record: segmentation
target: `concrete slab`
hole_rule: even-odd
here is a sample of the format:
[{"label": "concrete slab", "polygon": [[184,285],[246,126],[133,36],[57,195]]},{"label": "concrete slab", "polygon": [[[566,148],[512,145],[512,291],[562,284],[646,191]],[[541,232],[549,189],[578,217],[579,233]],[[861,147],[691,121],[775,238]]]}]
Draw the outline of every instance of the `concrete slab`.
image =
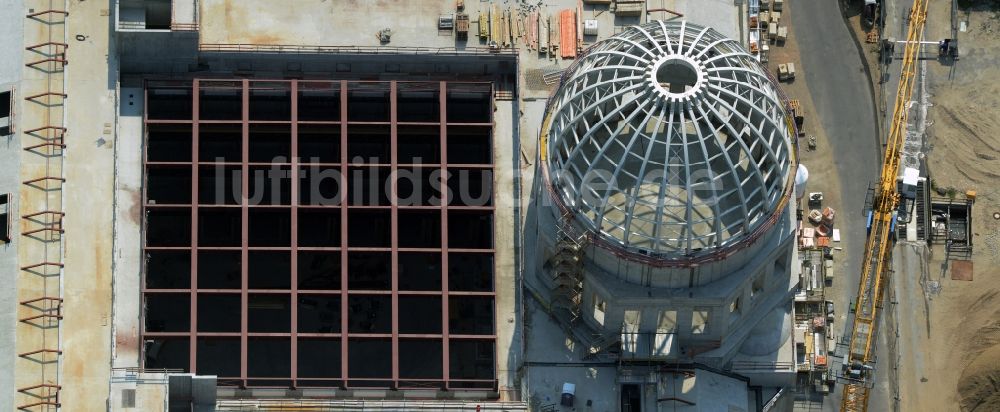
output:
[{"label": "concrete slab", "polygon": [[556,322],[544,312],[534,300],[528,299],[525,306],[526,316],[526,347],[524,386],[530,390],[526,395],[533,410],[537,410],[544,405],[559,404],[563,384],[568,382],[576,385],[577,404],[583,406],[590,400],[590,408],[585,410],[600,411],[618,411],[619,388],[616,381],[617,371],[615,363],[583,360],[585,349],[564,332]]},{"label": "concrete slab", "polygon": [[[337,1],[311,0],[282,3],[278,8],[272,0],[203,0],[200,5],[201,25],[201,43],[209,44],[306,45],[380,46],[376,33],[383,28],[390,28],[394,34],[389,45],[403,47],[458,47],[454,35],[438,36],[437,23],[439,14],[454,12],[454,3],[450,1],[432,1],[426,0],[399,2],[385,1]],[[467,1],[467,7],[475,9],[479,2]],[[471,16],[479,10],[469,10]]]},{"label": "concrete slab", "polygon": [[114,182],[114,131],[116,99],[115,81],[117,68],[109,64],[109,35],[111,24],[106,2],[70,2],[67,31],[87,36],[86,40],[74,42],[66,56],[73,64],[66,74],[66,93],[72,97],[66,109],[66,127],[73,138],[65,156],[65,172],[67,179],[64,196],[65,211],[68,217],[65,221],[65,274],[63,280],[64,301],[62,335],[63,358],[60,378],[63,388],[60,400],[65,410],[95,410],[107,408],[109,393],[111,349],[112,287],[112,250]]},{"label": "concrete slab", "polygon": [[140,343],[141,283],[142,251],[141,244],[142,204],[142,162],[144,89],[139,88],[121,88],[117,129],[114,142],[115,158],[114,233],[114,333],[112,366],[117,367],[140,367]]},{"label": "concrete slab", "polygon": [[[501,390],[514,388],[517,372],[522,360],[520,341],[522,317],[520,286],[517,259],[519,223],[515,213],[516,193],[515,189],[519,159],[514,153],[519,137],[517,107],[514,101],[495,101],[494,128],[495,199],[496,203],[495,218],[495,264],[497,355],[497,376]],[[502,390],[501,397],[506,396]]]}]

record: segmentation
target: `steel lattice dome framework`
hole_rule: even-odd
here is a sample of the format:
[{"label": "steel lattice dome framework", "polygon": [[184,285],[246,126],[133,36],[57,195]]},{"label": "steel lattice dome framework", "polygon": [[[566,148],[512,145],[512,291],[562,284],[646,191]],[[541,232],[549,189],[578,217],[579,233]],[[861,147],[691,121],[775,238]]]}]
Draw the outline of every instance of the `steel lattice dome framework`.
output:
[{"label": "steel lattice dome framework", "polygon": [[629,29],[616,36],[595,44],[567,70],[556,93],[549,101],[543,135],[548,178],[556,198],[584,227],[605,241],[645,255],[682,258],[704,255],[737,244],[772,225],[789,197],[793,158],[792,133],[782,97],[763,67],[736,42],[709,28],[683,22],[656,21]]}]

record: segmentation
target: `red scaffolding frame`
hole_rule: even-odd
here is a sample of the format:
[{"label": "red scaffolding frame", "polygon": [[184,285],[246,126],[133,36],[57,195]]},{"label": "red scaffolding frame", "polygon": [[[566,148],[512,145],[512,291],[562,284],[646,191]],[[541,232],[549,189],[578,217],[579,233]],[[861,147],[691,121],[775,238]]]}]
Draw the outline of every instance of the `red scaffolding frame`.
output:
[{"label": "red scaffolding frame", "polygon": [[[440,205],[354,204],[343,199],[335,205],[319,206],[301,203],[300,183],[290,184],[290,200],[276,205],[250,205],[246,198],[250,192],[250,178],[240,179],[242,199],[236,204],[211,204],[200,199],[204,167],[221,166],[240,171],[242,177],[262,167],[274,165],[299,173],[304,167],[316,165],[337,170],[346,178],[352,171],[370,168],[388,170],[391,177],[402,169],[427,168],[443,172],[478,169],[492,172],[492,98],[494,92],[491,83],[373,81],[237,80],[195,79],[189,83],[174,81],[146,81],[144,122],[148,131],[157,127],[177,127],[191,138],[189,158],[165,160],[146,152],[143,159],[147,180],[151,170],[190,170],[191,194],[187,203],[149,202],[149,181],[144,186],[144,217],[150,212],[189,210],[190,244],[150,245],[148,231],[144,237],[145,253],[189,253],[190,280],[184,287],[150,288],[144,275],[143,286],[144,303],[150,296],[188,296],[190,321],[186,330],[152,331],[143,326],[143,340],[187,340],[187,364],[157,366],[181,366],[197,374],[200,338],[238,339],[240,351],[239,376],[220,376],[219,385],[255,387],[423,388],[497,390],[495,286],[486,291],[449,290],[449,254],[479,254],[492,256],[495,250],[491,242],[488,247],[454,247],[449,244],[449,211],[489,216],[489,231],[493,233],[494,202],[484,206],[450,205],[446,189]],[[440,290],[417,291],[401,290],[399,279],[399,253],[440,253]],[[400,339],[419,339],[441,343],[441,377],[430,378],[400,376]],[[240,289],[211,289],[199,286],[199,254],[212,251],[240,252]],[[287,252],[291,255],[289,289],[256,289],[250,287],[250,253],[257,251]],[[361,377],[351,373],[349,348],[353,339],[389,340],[391,349],[391,376]],[[441,302],[441,333],[400,333],[400,297],[439,297]],[[298,275],[299,253],[324,252],[339,254],[339,289],[300,289]],[[299,342],[320,339],[340,342],[340,370],[338,376],[304,377],[299,369]],[[200,330],[198,325],[199,297],[238,294],[240,303],[239,332]],[[384,252],[389,260],[391,285],[386,289],[352,289],[348,262],[354,252]],[[388,332],[361,333],[351,330],[350,299],[361,296],[387,296],[391,301],[391,325]],[[440,247],[400,247],[400,215],[412,211],[440,211]],[[299,332],[299,298],[305,296],[339,296],[340,330]],[[288,296],[290,308],[289,330],[280,332],[250,331],[249,302],[253,296]],[[481,298],[489,301],[493,323],[489,333],[452,333],[449,303],[452,298]],[[454,128],[471,128],[489,135],[490,162],[475,164],[448,164],[448,133]],[[289,343],[289,376],[258,377],[250,373],[250,345],[257,339],[273,339]],[[209,162],[199,158],[202,126],[229,125],[240,130],[240,161]],[[401,163],[398,153],[400,128],[437,128],[440,161],[423,164]],[[239,210],[239,245],[207,246],[200,242],[199,214],[206,210]],[[339,244],[325,248],[299,245],[300,211],[339,212]],[[491,374],[489,378],[452,378],[450,347],[451,343],[488,342]],[[339,128],[339,161],[332,163],[312,163],[299,158],[300,127]],[[251,128],[288,125],[290,158],[285,163],[251,162]],[[350,246],[352,212],[388,211],[390,241],[386,247]],[[250,239],[252,214],[262,210],[289,212],[290,232],[287,246],[252,246]],[[389,136],[389,162],[357,162],[349,157],[352,137],[362,128],[386,128]],[[399,94],[414,87],[436,92],[436,121],[400,121]],[[339,112],[324,120],[299,120],[301,91],[323,89],[339,97]],[[239,116],[224,120],[203,118],[202,92],[221,89],[238,94]],[[287,94],[289,111],[287,119],[252,119],[253,92],[266,89]],[[486,107],[482,121],[461,121],[448,118],[449,93],[481,93]],[[374,91],[385,96],[388,109],[387,118],[355,120],[351,92]],[[173,95],[190,96],[190,116],[157,115],[159,108],[151,108],[150,90],[172,89]],[[340,187],[341,193],[351,193],[345,181]],[[396,194],[396,184],[390,183],[392,194]]]}]

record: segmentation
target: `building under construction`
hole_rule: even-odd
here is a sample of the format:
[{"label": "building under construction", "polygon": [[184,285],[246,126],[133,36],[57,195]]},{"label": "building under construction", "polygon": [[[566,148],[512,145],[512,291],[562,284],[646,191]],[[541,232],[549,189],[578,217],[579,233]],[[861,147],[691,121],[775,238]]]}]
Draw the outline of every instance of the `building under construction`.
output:
[{"label": "building under construction", "polygon": [[[766,72],[741,46],[712,29],[691,23],[662,21],[636,27],[594,46],[568,69],[549,105],[542,133],[542,162],[535,180],[536,228],[535,266],[527,281],[551,316],[583,343],[584,359],[616,359],[618,380],[635,386],[621,395],[644,408],[653,408],[665,398],[683,404],[671,382],[683,378],[678,367],[724,370],[749,378],[749,385],[778,388],[794,385],[794,344],[790,338],[791,298],[797,283],[793,181],[795,156],[783,98]],[[746,401],[733,394],[731,405],[745,407]],[[657,391],[655,396],[644,395],[646,384]]]},{"label": "building under construction", "polygon": [[[0,82],[0,204],[0,274],[6,283],[0,315],[13,332],[0,334],[0,408],[27,410],[224,410],[299,407],[384,410],[536,410],[587,405],[598,410],[656,410],[665,398],[678,410],[751,410],[795,382],[792,298],[798,277],[792,187],[797,154],[785,98],[755,57],[744,52],[740,6],[678,4],[689,20],[664,22],[607,13],[566,0],[548,11],[525,6],[498,12],[496,3],[414,1],[386,11],[373,2],[348,11],[333,2],[302,2],[279,7],[265,0],[118,0],[110,2],[16,1],[2,12]],[[455,32],[452,16],[468,31],[469,15],[490,26],[486,39]],[[560,361],[600,363],[600,379],[580,378],[587,368],[560,369]]]}]

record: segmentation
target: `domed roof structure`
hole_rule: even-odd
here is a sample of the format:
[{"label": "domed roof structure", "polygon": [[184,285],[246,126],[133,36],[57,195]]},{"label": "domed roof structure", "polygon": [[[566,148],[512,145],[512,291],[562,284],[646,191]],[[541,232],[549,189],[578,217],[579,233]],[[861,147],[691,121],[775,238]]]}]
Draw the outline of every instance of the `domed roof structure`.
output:
[{"label": "domed roof structure", "polygon": [[763,67],[734,40],[728,39],[715,30],[684,22],[652,21],[595,44],[566,71],[556,95],[550,100],[543,132],[549,178],[561,203],[574,212],[576,220],[605,240],[643,254],[679,258],[696,256],[732,246],[775,221],[767,218],[780,212],[791,191],[792,135],[781,95]]}]

